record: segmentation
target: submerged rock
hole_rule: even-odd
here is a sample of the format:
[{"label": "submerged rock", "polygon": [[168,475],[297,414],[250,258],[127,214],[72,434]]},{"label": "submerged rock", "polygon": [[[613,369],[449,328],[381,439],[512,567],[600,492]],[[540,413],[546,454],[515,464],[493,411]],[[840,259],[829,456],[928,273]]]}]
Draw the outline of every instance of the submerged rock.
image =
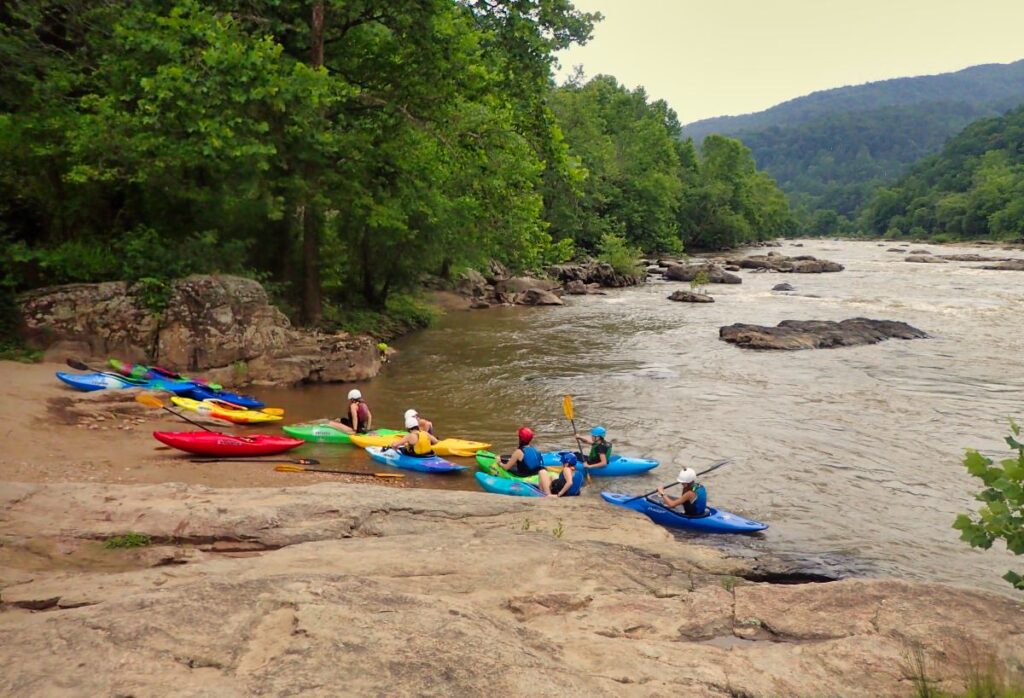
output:
[{"label": "submerged rock", "polygon": [[690,291],[679,290],[668,296],[668,299],[672,301],[695,303],[710,303],[714,302],[714,298],[707,294],[690,292]]},{"label": "submerged rock", "polygon": [[906,339],[927,338],[928,334],[903,322],[862,318],[854,318],[839,322],[827,321],[803,321],[787,320],[774,327],[761,326],[738,323],[720,328],[720,339],[743,348],[757,349],[790,350],[852,346],[877,343],[891,338]]}]

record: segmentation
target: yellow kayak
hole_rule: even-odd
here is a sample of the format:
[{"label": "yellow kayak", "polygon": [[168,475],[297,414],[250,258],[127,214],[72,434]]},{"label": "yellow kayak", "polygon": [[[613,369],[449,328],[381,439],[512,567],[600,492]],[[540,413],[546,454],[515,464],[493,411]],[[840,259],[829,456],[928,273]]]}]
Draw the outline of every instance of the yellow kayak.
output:
[{"label": "yellow kayak", "polygon": [[[201,401],[177,396],[172,396],[171,401],[177,406],[219,419],[240,424],[253,424],[281,420],[282,416],[278,414],[271,414],[264,411],[250,410],[221,400],[209,399]],[[279,411],[271,409],[275,412]]]},{"label": "yellow kayak", "polygon": [[[435,454],[439,456],[452,456],[473,457],[477,451],[489,449],[491,444],[455,438],[450,438],[437,441],[433,448]],[[380,436],[374,435],[363,435],[354,434],[349,437],[353,444],[362,448],[371,447],[388,447],[403,435]]]}]

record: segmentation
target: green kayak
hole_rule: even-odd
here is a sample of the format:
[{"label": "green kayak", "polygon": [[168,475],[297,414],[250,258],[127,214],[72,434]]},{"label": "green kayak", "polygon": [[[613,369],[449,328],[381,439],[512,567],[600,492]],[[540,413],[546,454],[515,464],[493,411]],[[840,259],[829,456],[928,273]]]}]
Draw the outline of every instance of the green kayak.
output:
[{"label": "green kayak", "polygon": [[[282,427],[283,431],[289,436],[309,442],[336,444],[351,444],[350,435],[326,424],[296,424]],[[405,432],[394,430],[383,429],[370,432],[374,434],[384,436],[405,434]]]},{"label": "green kayak", "polygon": [[537,475],[522,477],[511,474],[500,465],[499,458],[496,454],[488,451],[478,451],[475,457],[480,469],[489,475],[499,478],[526,482],[535,485],[539,484],[539,476]]}]

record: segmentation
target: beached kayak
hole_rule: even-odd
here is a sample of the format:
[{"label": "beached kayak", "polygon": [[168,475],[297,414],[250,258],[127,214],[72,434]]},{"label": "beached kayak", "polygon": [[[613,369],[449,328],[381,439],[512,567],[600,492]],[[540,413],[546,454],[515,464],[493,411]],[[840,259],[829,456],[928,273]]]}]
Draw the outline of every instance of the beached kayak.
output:
[{"label": "beached kayak", "polygon": [[[487,451],[481,451],[476,454],[476,460],[480,468],[485,474],[494,478],[526,483],[533,485],[539,484],[539,475],[525,476],[521,476],[513,475],[503,467],[498,459],[497,455]],[[561,469],[560,468],[548,468],[552,473],[552,478],[557,477],[557,472]]]},{"label": "beached kayak", "polygon": [[544,495],[540,489],[529,483],[518,480],[492,476],[482,472],[476,472],[475,478],[483,489],[488,492],[493,493],[513,496],[536,497],[543,497]]},{"label": "beached kayak", "polygon": [[175,396],[170,399],[173,404],[188,410],[194,411],[214,418],[240,424],[252,424],[282,420],[281,416],[253,410],[219,400],[209,400],[199,401],[189,398]]},{"label": "beached kayak", "polygon": [[258,409],[266,406],[264,402],[252,396],[244,395],[222,390],[216,390],[207,385],[198,385],[191,383],[191,389],[180,394],[196,400],[204,400],[211,399],[222,400],[249,409]]},{"label": "beached kayak", "polygon": [[239,437],[226,434],[203,431],[181,432],[165,432],[157,431],[152,433],[156,439],[169,446],[191,453],[206,456],[214,456],[233,457],[270,455],[284,452],[305,444],[302,440],[273,435],[256,434],[251,436]]},{"label": "beached kayak", "polygon": [[[479,451],[490,447],[490,444],[462,439],[451,438],[438,441],[432,448],[436,456],[454,456],[471,457]],[[370,435],[350,435],[351,444],[364,448],[376,446],[382,448],[390,445],[405,433],[396,435],[386,435],[382,434]]]},{"label": "beached kayak", "polygon": [[[658,460],[626,457],[612,454],[608,465],[602,468],[586,468],[589,475],[596,477],[608,477],[632,475],[648,471],[658,466]],[[564,451],[543,453],[542,458],[545,466],[556,471],[561,468],[561,455],[568,452]],[[492,453],[484,451],[476,454],[476,459],[481,468],[493,474],[499,474],[491,471],[490,469],[497,456]],[[534,483],[537,476],[532,476]],[[506,477],[513,477],[506,473]]]},{"label": "beached kayak", "polygon": [[[283,431],[290,436],[310,442],[333,444],[352,444],[351,436],[345,432],[325,424],[296,424],[281,427]],[[388,438],[387,444],[397,435],[404,435],[404,432],[386,429],[373,431],[372,435],[378,435]]]},{"label": "beached kayak", "polygon": [[441,473],[458,471],[466,469],[464,466],[454,464],[437,456],[421,457],[409,456],[392,449],[383,449],[379,447],[369,447],[365,449],[373,460],[398,468],[428,473]]},{"label": "beached kayak", "polygon": [[218,390],[222,388],[221,384],[212,383],[203,378],[186,376],[176,372],[157,366],[149,366],[125,362],[109,357],[108,362],[115,372],[127,377],[141,379],[161,378],[173,380],[184,380],[207,386],[213,389]]},{"label": "beached kayak", "polygon": [[70,373],[57,371],[56,375],[58,379],[77,390],[84,391],[93,391],[107,389],[117,389],[140,388],[154,390],[162,390],[178,394],[186,393],[196,387],[194,383],[170,381],[161,379],[150,379],[146,380],[132,379],[117,374],[96,372],[90,373]]},{"label": "beached kayak", "polygon": [[768,524],[750,520],[735,514],[711,507],[707,507],[707,515],[700,517],[690,517],[667,508],[646,498],[641,498],[629,501],[633,495],[608,492],[601,492],[602,498],[609,503],[634,510],[647,515],[653,521],[663,526],[714,533],[751,533],[768,529]]}]

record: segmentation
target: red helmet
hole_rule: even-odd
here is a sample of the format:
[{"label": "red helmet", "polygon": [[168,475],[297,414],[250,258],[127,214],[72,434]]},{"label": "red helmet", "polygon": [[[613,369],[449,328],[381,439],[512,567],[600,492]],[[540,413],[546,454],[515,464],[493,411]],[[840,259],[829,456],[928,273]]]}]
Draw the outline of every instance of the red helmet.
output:
[{"label": "red helmet", "polygon": [[534,432],[528,427],[524,427],[519,428],[518,434],[519,440],[523,443],[527,443],[531,442],[534,437]]}]

